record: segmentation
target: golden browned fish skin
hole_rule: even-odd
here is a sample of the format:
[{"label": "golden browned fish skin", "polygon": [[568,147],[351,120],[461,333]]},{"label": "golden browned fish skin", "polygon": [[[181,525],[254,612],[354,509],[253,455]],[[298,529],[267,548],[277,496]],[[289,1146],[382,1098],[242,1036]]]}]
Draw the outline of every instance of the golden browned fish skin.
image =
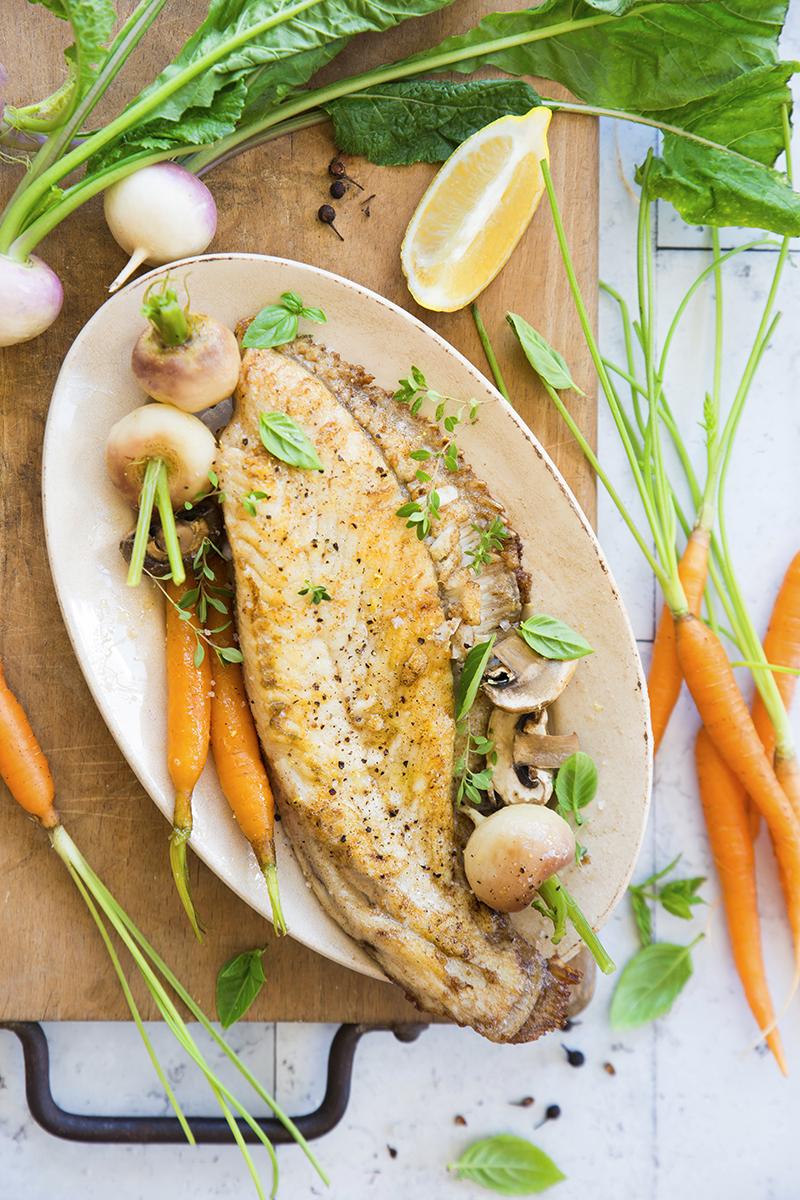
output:
[{"label": "golden browned fish skin", "polygon": [[[223,436],[217,465],[236,574],[238,618],[248,690],[285,828],[301,865],[323,907],[424,1010],[472,1027],[493,1041],[528,1040],[564,1022],[569,980],[517,934],[508,918],[479,904],[464,881],[450,797],[454,739],[452,668],[446,619],[431,554],[395,514],[408,495],[376,444],[331,392],[298,364],[272,351],[246,352],[234,416]],[[273,409],[290,415],[311,441],[325,466],[324,473],[290,467],[267,452],[259,440],[259,412]],[[240,499],[254,492],[265,493],[252,516]],[[310,585],[326,587],[330,601],[299,594]]]}]

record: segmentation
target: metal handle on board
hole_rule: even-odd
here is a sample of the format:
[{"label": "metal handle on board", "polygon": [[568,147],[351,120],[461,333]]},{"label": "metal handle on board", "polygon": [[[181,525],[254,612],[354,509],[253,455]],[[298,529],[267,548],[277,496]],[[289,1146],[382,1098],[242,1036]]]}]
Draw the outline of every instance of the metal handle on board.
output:
[{"label": "metal handle on board", "polygon": [[[0,1028],[14,1033],[21,1042],[24,1060],[26,1097],[31,1116],[48,1133],[66,1140],[91,1143],[141,1143],[170,1144],[185,1143],[186,1137],[176,1117],[85,1116],[66,1112],[55,1103],[50,1086],[48,1042],[42,1026],[35,1022],[0,1022]],[[340,1025],[329,1050],[326,1091],[320,1106],[313,1112],[293,1118],[294,1123],[307,1140],[313,1140],[331,1131],[343,1117],[349,1100],[355,1051],[360,1038],[367,1032],[390,1031],[401,1042],[413,1042],[426,1026],[422,1024],[380,1024],[353,1023]],[[224,1118],[188,1117],[188,1123],[198,1143],[213,1144],[234,1143],[234,1136]],[[273,1144],[287,1144],[295,1139],[276,1117],[258,1118],[257,1123]],[[258,1142],[258,1137],[241,1118],[237,1123],[245,1142]]]}]

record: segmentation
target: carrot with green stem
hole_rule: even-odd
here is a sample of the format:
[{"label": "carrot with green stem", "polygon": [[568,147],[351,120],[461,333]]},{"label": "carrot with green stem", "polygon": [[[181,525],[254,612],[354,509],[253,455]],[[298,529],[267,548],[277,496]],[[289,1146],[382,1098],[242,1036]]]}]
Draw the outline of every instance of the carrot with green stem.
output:
[{"label": "carrot with green stem", "polygon": [[14,799],[46,828],[53,847],[71,876],[101,934],[134,1021],[165,1092],[190,1144],[196,1142],[189,1124],[178,1103],[154,1051],[108,930],[113,930],[129,952],[165,1022],[184,1051],[200,1068],[221,1108],[232,1134],[244,1157],[260,1200],[267,1200],[253,1158],[234,1117],[235,1111],[263,1145],[271,1160],[274,1182],[270,1196],[275,1196],[278,1180],[278,1166],[274,1148],[261,1126],[213,1071],[182,1017],[167,988],[176,994],[246,1081],[300,1145],[324,1182],[329,1182],[319,1162],[298,1128],[221,1036],[214,1025],[152,947],[85,860],[53,809],[54,787],[50,768],[21,705],[7,686],[0,663],[0,771]]},{"label": "carrot with green stem", "polygon": [[204,569],[210,573],[211,601],[206,620],[212,651],[210,658],[212,685],[210,728],[211,747],[222,789],[241,828],[252,848],[268,889],[275,928],[279,934],[286,934],[287,928],[280,901],[274,835],[275,803],[270,783],[262,758],[258,736],[247,697],[241,662],[242,656],[236,645],[233,611],[233,598],[223,561],[217,557],[212,568],[204,563]]},{"label": "carrot with green stem", "polygon": [[166,646],[168,693],[167,732],[167,758],[169,773],[175,789],[175,802],[170,840],[170,859],[173,877],[182,902],[198,941],[203,942],[200,922],[193,903],[188,870],[186,845],[193,829],[192,796],[206,761],[210,739],[211,701],[211,669],[209,657],[205,652],[193,598],[199,589],[193,572],[188,570],[184,581],[179,584],[170,579],[165,581],[166,603]]},{"label": "carrot with green stem", "polygon": [[[676,509],[665,466],[660,435],[659,391],[654,347],[653,294],[652,270],[648,256],[639,252],[640,338],[645,356],[648,409],[641,450],[635,446],[595,340],[570,257],[547,163],[541,165],[561,251],[582,328],[613,418],[620,435],[653,540],[653,549],[633,520],[602,467],[546,375],[542,375],[544,386],[614,501],[657,578],[675,623],[677,651],[683,675],[715,747],[761,810],[772,835],[795,944],[795,987],[800,977],[800,824],[767,758],[723,648],[716,634],[691,612],[680,578],[675,544],[677,529]],[[639,246],[650,247],[650,205],[647,189],[648,163],[643,170],[639,228]],[[742,404],[746,390],[740,390]],[[724,454],[729,453],[730,437]],[[750,359],[757,361],[761,351]]]},{"label": "carrot with green stem", "polygon": [[750,1008],[783,1074],[789,1075],[766,979],[762,951],[755,874],[754,852],[750,831],[746,792],[718,754],[706,730],[701,728],[696,739],[695,754],[700,796],[712,851],[720,881],[734,959]]}]

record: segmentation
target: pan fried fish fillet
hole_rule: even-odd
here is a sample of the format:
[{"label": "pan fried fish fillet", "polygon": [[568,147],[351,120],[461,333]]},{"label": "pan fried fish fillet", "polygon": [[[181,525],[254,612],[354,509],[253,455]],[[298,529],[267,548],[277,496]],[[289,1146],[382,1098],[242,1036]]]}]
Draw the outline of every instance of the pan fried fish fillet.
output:
[{"label": "pan fried fish fillet", "polygon": [[[495,1042],[525,1041],[563,1023],[571,974],[557,962],[546,962],[514,929],[509,919],[478,902],[466,883],[454,827],[451,784],[455,730],[448,626],[431,553],[395,514],[409,496],[374,439],[322,383],[294,361],[272,350],[245,353],[234,417],[223,435],[217,465],[235,568],[239,633],[248,691],[283,822],[301,866],[325,910],[361,945],[422,1009],[472,1027]],[[259,413],[273,410],[288,414],[311,440],[325,467],[324,473],[289,467],[265,450],[259,438]],[[323,585],[332,599],[314,603],[307,586]],[[239,497],[263,492],[252,516]]]}]

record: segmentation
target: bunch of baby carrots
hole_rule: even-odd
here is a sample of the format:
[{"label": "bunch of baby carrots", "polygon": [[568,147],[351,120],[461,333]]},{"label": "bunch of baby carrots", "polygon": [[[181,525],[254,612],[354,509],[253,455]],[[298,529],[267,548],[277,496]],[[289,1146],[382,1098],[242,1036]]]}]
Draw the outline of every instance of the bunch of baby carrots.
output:
[{"label": "bunch of baby carrots", "polygon": [[211,748],[222,790],[252,848],[267,885],[276,932],[287,933],[279,895],[274,838],[274,800],[246,693],[241,664],[242,656],[235,645],[233,600],[224,562],[210,541],[204,540],[182,582],[165,581],[168,699],[167,760],[176,795],[170,846],[172,876],[198,941],[203,942],[202,925],[192,899],[185,846],[193,830],[192,797]]},{"label": "bunch of baby carrots", "polygon": [[[684,680],[694,700],[703,724],[696,745],[698,780],[713,854],[717,863],[736,965],[757,1024],[784,1073],[786,1066],[765,975],[758,918],[753,839],[762,817],[772,842],[795,947],[793,994],[800,980],[800,772],[787,711],[800,661],[800,556],[790,565],[763,646],[750,619],[731,563],[724,521],[724,485],[735,433],[752,380],[777,321],[773,306],[789,247],[785,239],[779,246],[773,282],[743,375],[724,422],[721,418],[720,389],[723,266],[726,260],[767,238],[722,255],[715,229],[712,260],[683,300],[660,354],[656,350],[648,163],[640,171],[642,188],[638,223],[639,303],[636,321],[631,322],[623,299],[611,289],[605,289],[619,302],[629,359],[624,369],[607,362],[597,347],[572,265],[546,163],[543,168],[561,252],[587,342],[646,514],[649,540],[637,527],[556,390],[540,370],[541,380],[615,503],[657,578],[665,599],[648,682],[656,749]],[[699,485],[664,393],[665,360],[678,323],[695,291],[712,275],[717,285],[717,349],[714,384],[703,405],[707,458],[705,482]],[[695,511],[693,519],[687,519],[668,476],[665,449],[670,442],[690,486]],[[739,688],[722,637],[730,639],[744,665],[752,670],[758,691],[752,714]],[[631,403],[623,405],[617,380],[630,387]],[[687,545],[680,559],[675,547],[682,532]]]}]

